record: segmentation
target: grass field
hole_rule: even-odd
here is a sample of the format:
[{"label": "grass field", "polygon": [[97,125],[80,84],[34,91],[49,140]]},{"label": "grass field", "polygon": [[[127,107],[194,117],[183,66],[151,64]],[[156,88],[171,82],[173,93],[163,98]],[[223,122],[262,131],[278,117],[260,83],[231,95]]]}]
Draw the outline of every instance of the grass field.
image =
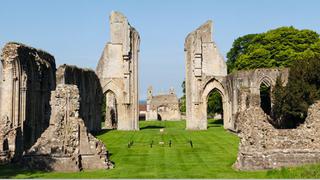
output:
[{"label": "grass field", "polygon": [[[66,173],[31,171],[26,170],[14,165],[0,166],[0,178],[320,178],[320,165],[313,165],[296,168],[285,168],[278,170],[247,172],[233,170],[232,166],[236,159],[239,140],[237,136],[224,130],[220,122],[211,120],[207,131],[185,131],[185,121],[173,122],[160,121],[154,122],[140,122],[140,126],[141,130],[136,132],[114,131],[105,131],[96,136],[106,143],[107,147],[111,154],[111,159],[115,164],[115,168],[111,170],[86,171],[77,173]],[[133,142],[130,148],[127,147],[129,142]],[[158,130],[164,128],[163,134]],[[168,145],[171,139],[171,147]],[[164,144],[159,144],[159,142],[164,142]],[[153,140],[153,146],[150,145]],[[190,142],[192,142],[193,148]]]}]

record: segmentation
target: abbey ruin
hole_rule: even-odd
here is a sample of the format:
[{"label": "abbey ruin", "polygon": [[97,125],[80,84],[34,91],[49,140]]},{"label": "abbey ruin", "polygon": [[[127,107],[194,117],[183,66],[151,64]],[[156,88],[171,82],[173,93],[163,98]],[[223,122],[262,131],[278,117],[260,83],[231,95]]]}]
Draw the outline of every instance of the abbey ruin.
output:
[{"label": "abbey ruin", "polygon": [[186,73],[186,101],[187,113],[186,115],[187,129],[194,130],[203,130],[207,129],[207,99],[209,94],[212,90],[216,90],[222,95],[224,128],[229,130],[236,131],[237,117],[240,112],[252,106],[260,106],[260,86],[262,83],[269,87],[275,86],[276,77],[280,76],[285,84],[288,77],[288,69],[282,69],[278,68],[272,69],[259,69],[247,71],[241,71],[227,75],[227,67],[223,58],[220,54],[215,44],[212,40],[212,22],[208,21],[197,29],[188,35],[185,41]]},{"label": "abbey ruin", "polygon": [[[110,23],[110,40],[105,46],[95,71],[88,69],[66,64],[56,67],[55,58],[47,52],[18,43],[10,42],[3,47],[1,56],[0,85],[0,164],[18,162],[31,169],[37,169],[49,171],[78,171],[90,169],[109,169],[114,167],[106,147],[103,142],[95,138],[91,133],[96,133],[104,129],[130,130],[134,131],[139,130],[138,59],[140,48],[140,36],[137,30],[130,25],[126,17],[118,12],[112,12],[109,19]],[[222,116],[225,129],[237,133],[240,138],[238,157],[233,167],[242,170],[251,170],[275,168],[320,162],[320,141],[319,137],[320,119],[320,102],[316,103],[309,108],[308,116],[305,123],[294,129],[277,129],[272,126],[269,121],[270,110],[273,106],[271,97],[267,108],[261,106],[262,100],[260,92],[261,85],[269,87],[269,96],[279,76],[284,85],[288,82],[289,69],[285,68],[259,69],[244,71],[240,71],[228,74],[225,61],[212,38],[212,22],[208,21],[192,32],[186,37],[184,46],[186,68],[186,130],[206,130],[208,126],[207,110],[208,96],[213,91],[219,92],[222,98],[223,111]],[[181,120],[181,113],[179,107],[179,100],[174,90],[170,89],[168,94],[154,95],[152,87],[148,88],[146,120]],[[105,113],[103,117],[102,107]],[[104,122],[104,128],[100,122]]]},{"label": "abbey ruin", "polygon": [[265,68],[245,71],[240,71],[233,73],[227,75],[227,71],[225,62],[220,54],[211,38],[212,28],[212,23],[209,21],[188,35],[185,42],[186,60],[186,82],[187,118],[186,116],[187,129],[194,130],[203,130],[207,129],[207,102],[208,96],[211,91],[216,90],[221,94],[223,106],[223,114],[224,128],[236,132],[240,138],[238,157],[234,167],[241,170],[252,170],[276,168],[287,166],[295,166],[303,164],[320,163],[319,144],[319,140],[317,134],[319,130],[320,120],[319,111],[320,113],[319,101],[309,108],[308,115],[305,123],[301,125],[296,129],[275,129],[270,122],[269,112],[272,107],[272,97],[270,97],[270,107],[266,109],[262,109],[261,103],[260,87],[263,85],[270,88],[270,93],[275,85],[277,77],[279,76],[284,85],[288,82],[289,69],[285,68],[275,68],[269,69]]}]

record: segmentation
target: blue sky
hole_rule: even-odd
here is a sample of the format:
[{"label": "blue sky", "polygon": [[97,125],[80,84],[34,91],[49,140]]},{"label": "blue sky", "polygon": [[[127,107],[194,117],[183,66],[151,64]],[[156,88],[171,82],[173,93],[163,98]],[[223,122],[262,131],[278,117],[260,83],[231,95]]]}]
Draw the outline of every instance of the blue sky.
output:
[{"label": "blue sky", "polygon": [[139,69],[140,98],[145,99],[148,85],[153,85],[155,92],[167,91],[170,87],[174,87],[180,97],[182,91],[180,86],[185,76],[184,49],[184,40],[187,34],[209,19],[213,20],[214,33],[213,38],[224,57],[231,47],[233,40],[240,36],[251,33],[258,33],[282,26],[293,26],[299,29],[312,29],[320,34],[320,1],[314,0],[224,0],[217,1],[213,0],[125,0],[32,0],[25,1],[21,0],[1,0],[0,13],[0,46],[2,47],[6,42],[11,41],[21,42],[31,46],[45,50],[55,56],[57,65],[70,64],[95,69],[105,44],[109,41],[109,26],[108,17],[112,10],[120,11],[126,15],[130,23],[139,31],[141,38]]}]

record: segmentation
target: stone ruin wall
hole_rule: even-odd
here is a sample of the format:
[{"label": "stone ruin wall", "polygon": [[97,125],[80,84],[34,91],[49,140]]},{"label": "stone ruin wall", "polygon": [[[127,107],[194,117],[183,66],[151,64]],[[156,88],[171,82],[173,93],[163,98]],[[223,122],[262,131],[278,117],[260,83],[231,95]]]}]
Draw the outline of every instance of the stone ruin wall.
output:
[{"label": "stone ruin wall", "polygon": [[238,125],[240,141],[237,161],[234,165],[237,169],[244,170],[255,170],[277,168],[291,166],[296,166],[305,164],[320,163],[320,100],[308,108],[308,115],[305,122],[295,129],[275,129],[269,122],[269,118],[260,107],[251,107],[239,114],[239,125]]},{"label": "stone ruin wall", "polygon": [[179,100],[175,93],[174,89],[170,89],[168,94],[161,94],[153,96],[152,91],[152,87],[149,87],[148,90],[147,106],[146,115],[146,119],[147,121],[154,120],[169,120],[167,121],[176,120],[181,120],[181,113],[179,107]]},{"label": "stone ruin wall", "polygon": [[[112,12],[110,16],[110,33],[111,41],[107,43],[105,47],[96,69],[96,72],[100,80],[104,94],[110,93],[114,95],[116,102],[116,109],[117,115],[115,115],[117,123],[117,130],[139,130],[139,116],[138,81],[138,57],[140,41],[139,33],[129,24],[127,18],[122,14],[118,12]],[[112,124],[110,119],[107,118],[105,124],[108,125]],[[106,108],[107,113],[110,111]],[[106,107],[111,107],[108,105],[107,103]],[[109,129],[113,127],[105,127]],[[110,117],[107,114],[106,117]]]},{"label": "stone ruin wall", "polygon": [[1,58],[2,68],[0,110],[0,163],[6,163],[10,161],[15,157],[21,156],[23,150],[28,149],[37,139],[41,134],[49,125],[49,121],[51,109],[49,104],[50,96],[50,92],[55,89],[55,73],[56,69],[54,57],[46,52],[39,50],[17,43],[7,43],[2,50]]},{"label": "stone ruin wall", "polygon": [[54,92],[52,91],[50,103],[52,107],[52,113],[50,119],[50,126],[41,136],[38,140],[26,153],[23,157],[23,164],[32,169],[37,169],[51,171],[76,171],[85,170],[108,169],[112,168],[113,164],[109,160],[108,153],[105,146],[102,142],[91,135],[86,127],[83,119],[81,118],[79,110],[81,109],[80,97],[80,93],[76,85],[59,84]]},{"label": "stone ruin wall", "polygon": [[[229,74],[221,81],[223,85],[226,89],[226,92],[228,95],[230,103],[230,109],[227,111],[230,111],[232,123],[229,129],[237,132],[238,118],[239,113],[251,107],[260,107],[260,85],[263,83],[272,89],[269,89],[272,91],[276,83],[276,80],[279,76],[284,85],[287,83],[289,74],[289,69],[285,68],[261,68],[259,69],[238,71],[234,73]],[[271,106],[272,104],[272,98],[271,100]]]},{"label": "stone ruin wall", "polygon": [[65,65],[61,65],[57,70],[56,74],[57,84],[72,84],[77,85],[81,97],[80,104],[80,108],[79,112],[84,121],[86,126],[90,132],[97,132],[101,130],[101,108],[103,96],[101,85],[99,79],[93,70],[79,68],[75,66]]}]

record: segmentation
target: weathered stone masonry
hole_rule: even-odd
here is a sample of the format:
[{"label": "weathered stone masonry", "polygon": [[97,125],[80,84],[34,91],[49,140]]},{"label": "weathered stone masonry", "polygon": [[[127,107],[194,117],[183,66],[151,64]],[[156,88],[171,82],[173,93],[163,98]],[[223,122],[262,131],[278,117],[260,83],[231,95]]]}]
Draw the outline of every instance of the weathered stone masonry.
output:
[{"label": "weathered stone masonry", "polygon": [[79,91],[76,85],[69,85],[59,84],[56,90],[52,92],[51,97],[52,114],[51,115],[49,128],[43,133],[36,143],[26,153],[23,158],[23,163],[33,169],[61,171],[77,171],[91,169],[108,169],[113,167],[112,163],[109,161],[107,152],[104,144],[89,133],[86,127],[83,119],[79,116],[80,114],[79,110],[81,108]]},{"label": "weathered stone masonry", "polygon": [[9,161],[13,158],[22,154],[22,151],[28,149],[37,139],[41,134],[49,125],[50,111],[51,111],[49,103],[50,96],[50,92],[55,89],[55,72],[56,70],[54,57],[46,52],[39,50],[17,43],[9,43],[4,46],[1,56],[2,70],[0,109],[0,163],[5,163]]},{"label": "weathered stone masonry", "polygon": [[[208,94],[215,89],[221,94],[223,101],[223,119],[225,128],[237,132],[240,139],[238,157],[234,166],[238,169],[243,170],[249,170],[268,169],[314,163],[320,163],[320,137],[319,133],[320,125],[320,103],[319,101],[309,107],[308,116],[304,124],[295,129],[277,129],[272,126],[270,122],[270,118],[261,108],[260,86],[263,84],[272,90],[275,85],[277,77],[280,77],[284,85],[288,82],[289,69],[283,68],[266,68],[244,71],[239,71],[226,75],[226,68],[224,62],[215,49],[208,45],[212,44],[210,39],[211,35],[211,22],[209,21],[187,36],[185,45],[186,57],[186,88],[187,110],[187,129],[203,130],[207,128],[206,106]],[[270,96],[271,105],[272,108],[272,96]],[[211,68],[208,72],[208,63]]]},{"label": "weathered stone masonry", "polygon": [[138,130],[139,128],[138,124],[139,118],[138,83],[138,58],[140,39],[139,34],[128,22],[127,18],[119,12],[112,12],[110,16],[110,34],[111,40],[105,47],[96,69],[96,71],[101,83],[103,91],[107,98],[106,113],[106,128],[114,128],[115,125],[118,130]]},{"label": "weathered stone masonry", "polygon": [[223,58],[219,52],[215,44],[212,39],[212,21],[207,21],[207,22],[191,33],[186,37],[185,44],[186,72],[186,121],[187,129],[198,130],[203,130],[207,129],[207,101],[208,95],[213,89],[217,89],[221,94],[223,102],[224,117],[225,127],[230,129],[231,125],[231,119],[229,110],[230,106],[230,101],[224,87],[221,82],[227,74],[227,68]]},{"label": "weathered stone masonry", "polygon": [[275,129],[269,122],[269,117],[264,113],[260,107],[251,107],[240,113],[238,118],[240,122],[238,124],[239,134],[240,140],[238,156],[235,167],[241,170],[253,170],[277,168],[288,166],[295,166],[305,164],[320,163],[320,100],[308,108],[308,115],[304,124],[295,129]]},{"label": "weathered stone masonry", "polygon": [[93,70],[79,68],[75,66],[65,65],[60,65],[56,73],[57,84],[72,84],[77,85],[80,93],[80,111],[79,109],[80,117],[84,119],[85,124],[89,131],[94,132],[98,132],[101,128],[101,108],[103,96],[101,85],[99,79]]}]

